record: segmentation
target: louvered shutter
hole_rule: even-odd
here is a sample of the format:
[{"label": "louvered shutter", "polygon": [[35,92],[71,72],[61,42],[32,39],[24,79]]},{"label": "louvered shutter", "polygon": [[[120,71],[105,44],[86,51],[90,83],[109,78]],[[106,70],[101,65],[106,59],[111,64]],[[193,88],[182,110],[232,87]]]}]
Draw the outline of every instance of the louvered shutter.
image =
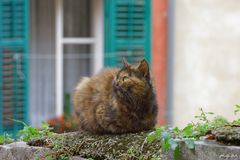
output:
[{"label": "louvered shutter", "polygon": [[104,58],[105,66],[117,66],[121,65],[122,57],[126,57],[130,63],[139,61],[143,56],[150,62],[151,57],[151,53],[150,49],[151,41],[150,37],[151,33],[150,16],[151,18],[150,11],[150,4],[151,0],[105,0],[104,19],[105,17],[105,53]]},{"label": "louvered shutter", "polygon": [[6,132],[8,133],[15,134],[23,125],[10,119],[20,120],[24,122],[28,122],[28,112],[27,108],[28,102],[28,0],[0,0],[0,92],[0,133]]}]

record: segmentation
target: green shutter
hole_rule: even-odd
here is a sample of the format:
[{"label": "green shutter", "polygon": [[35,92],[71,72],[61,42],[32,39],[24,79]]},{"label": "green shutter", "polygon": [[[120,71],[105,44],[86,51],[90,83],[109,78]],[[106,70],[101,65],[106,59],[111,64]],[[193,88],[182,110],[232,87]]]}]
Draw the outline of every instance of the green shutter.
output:
[{"label": "green shutter", "polygon": [[22,126],[20,123],[12,121],[11,119],[14,119],[22,121],[26,123],[28,122],[28,57],[28,23],[29,15],[28,0],[0,0],[0,133],[6,132],[11,134],[15,134]]},{"label": "green shutter", "polygon": [[151,0],[105,0],[104,9],[104,20],[105,25],[104,29],[105,35],[105,53],[104,58],[105,66],[119,66],[123,57],[127,58],[129,62],[133,63],[138,61],[144,57],[150,62],[151,58],[151,53],[150,49],[151,41],[151,29],[150,21],[151,17],[150,13],[151,9],[150,10],[151,3],[150,5]]}]

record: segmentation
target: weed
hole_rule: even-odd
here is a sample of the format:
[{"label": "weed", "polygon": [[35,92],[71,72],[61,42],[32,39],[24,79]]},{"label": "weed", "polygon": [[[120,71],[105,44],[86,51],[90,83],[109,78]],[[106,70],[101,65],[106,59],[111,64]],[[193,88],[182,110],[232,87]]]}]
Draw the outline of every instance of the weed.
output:
[{"label": "weed", "polygon": [[3,134],[5,135],[0,135],[0,144],[6,144],[11,143],[15,140],[12,138],[12,135],[5,133]]},{"label": "weed", "polygon": [[240,105],[235,105],[234,115],[235,114],[236,115],[239,111],[240,113]]},{"label": "weed", "polygon": [[[51,136],[55,134],[52,131],[53,128],[49,126],[47,122],[42,122],[41,127],[41,129],[39,129],[35,127],[30,126],[23,122],[18,120],[12,119],[10,120],[20,123],[24,126],[22,130],[20,130],[17,134],[18,139],[16,140],[21,140],[26,142],[35,138],[40,138],[46,136]],[[4,135],[0,135],[0,144],[5,144],[12,143],[14,140],[13,136],[6,133]]]},{"label": "weed", "polygon": [[29,126],[29,125],[24,124],[24,128],[22,130],[18,131],[20,132],[16,135],[19,136],[20,140],[25,141],[25,142],[30,140],[34,138],[38,138],[46,136],[51,136],[55,133],[52,132],[52,128],[50,127],[49,127],[48,123],[44,122],[42,122],[41,127],[43,129],[39,130],[38,128]]},{"label": "weed", "polygon": [[[182,141],[185,143],[186,147],[190,149],[194,149],[194,141],[199,140],[200,137],[206,135],[207,133],[215,128],[229,124],[230,124],[225,118],[220,116],[216,116],[213,120],[209,120],[209,116],[215,114],[211,112],[204,112],[202,108],[200,110],[200,114],[193,117],[197,120],[199,121],[195,123],[194,122],[187,124],[183,129],[179,129],[178,127],[173,128],[169,128],[165,127],[157,128],[152,132],[148,135],[147,139],[148,141],[152,141],[156,139],[162,139],[162,144],[164,152],[165,151],[169,150],[171,148],[174,152],[174,160],[178,159],[179,155],[179,148],[178,141]],[[235,113],[239,112],[240,110],[240,106],[236,104],[236,108]],[[235,123],[239,123],[240,125],[240,119],[237,120],[233,122]]]}]

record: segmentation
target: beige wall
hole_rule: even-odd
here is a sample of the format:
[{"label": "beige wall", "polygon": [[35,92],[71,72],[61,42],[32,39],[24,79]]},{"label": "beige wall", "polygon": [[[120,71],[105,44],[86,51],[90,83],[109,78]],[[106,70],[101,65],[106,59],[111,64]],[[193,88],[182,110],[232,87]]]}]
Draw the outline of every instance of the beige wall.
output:
[{"label": "beige wall", "polygon": [[173,119],[174,125],[182,126],[192,120],[195,114],[199,113],[199,108],[201,107],[207,111],[211,111],[217,114],[223,115],[230,119],[236,118],[233,113],[234,105],[236,104],[240,104],[240,1],[234,0],[175,0],[175,11],[174,42],[175,46],[174,51],[174,94]]}]

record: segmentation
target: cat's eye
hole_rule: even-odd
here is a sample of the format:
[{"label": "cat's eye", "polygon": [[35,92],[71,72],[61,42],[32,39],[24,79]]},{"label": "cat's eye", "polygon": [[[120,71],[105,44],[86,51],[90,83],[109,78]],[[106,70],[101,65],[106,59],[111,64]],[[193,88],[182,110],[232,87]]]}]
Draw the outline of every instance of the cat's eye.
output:
[{"label": "cat's eye", "polygon": [[126,76],[125,76],[121,79],[124,81],[129,78]]}]

